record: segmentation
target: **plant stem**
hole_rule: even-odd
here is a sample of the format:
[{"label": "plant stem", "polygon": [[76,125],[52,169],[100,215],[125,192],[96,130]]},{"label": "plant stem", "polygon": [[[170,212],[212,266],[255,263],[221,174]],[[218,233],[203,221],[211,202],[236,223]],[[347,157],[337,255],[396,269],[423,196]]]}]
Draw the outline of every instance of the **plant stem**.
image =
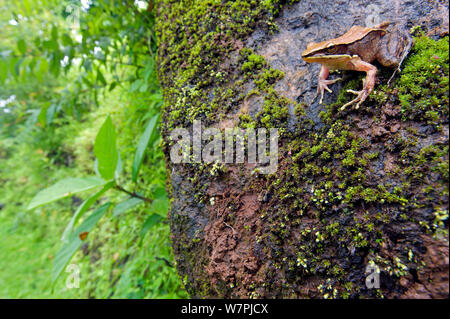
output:
[{"label": "plant stem", "polygon": [[152,203],[153,201],[153,200],[146,197],[140,195],[134,192],[131,192],[125,189],[121,186],[116,184],[114,188],[127,194],[131,196],[132,197],[138,198],[148,203]]}]

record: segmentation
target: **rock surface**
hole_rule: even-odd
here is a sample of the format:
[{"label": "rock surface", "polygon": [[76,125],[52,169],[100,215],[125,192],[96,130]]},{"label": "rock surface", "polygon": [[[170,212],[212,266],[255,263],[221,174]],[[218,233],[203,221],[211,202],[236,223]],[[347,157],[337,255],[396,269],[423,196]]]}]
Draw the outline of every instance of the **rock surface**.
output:
[{"label": "rock surface", "polygon": [[[212,1],[188,2],[159,1],[159,74],[164,93],[165,105],[162,128],[168,169],[171,202],[170,221],[178,271],[192,297],[293,298],[448,298],[448,173],[443,172],[448,168],[448,84],[438,80],[446,75],[440,64],[429,82],[416,82],[429,96],[441,89],[435,107],[423,109],[415,95],[410,108],[405,100],[412,89],[406,86],[407,78],[398,79],[390,89],[385,86],[392,70],[380,70],[377,86],[383,86],[366,101],[360,110],[338,111],[338,104],[348,99],[342,89],[352,81],[360,86],[361,76],[355,73],[345,73],[343,81],[332,85],[333,94],[327,94],[324,101],[328,106],[309,103],[315,92],[319,65],[305,63],[300,57],[308,42],[317,42],[342,35],[353,25],[375,25],[388,19],[409,27],[420,25],[427,35],[436,40],[448,34],[448,1],[373,1],[368,6],[366,1],[321,1],[303,0],[290,5],[276,6],[276,10],[251,6],[244,0],[222,4]],[[194,119],[201,119],[205,126],[221,128],[253,124],[257,127],[277,127],[281,130],[277,173],[270,175],[255,174],[255,164],[216,165],[199,163],[175,164],[170,161],[171,131],[177,127],[190,127]],[[366,287],[366,267],[372,263],[380,267],[380,290]],[[279,76],[274,70],[282,71],[285,76]],[[448,48],[446,74],[448,78]],[[420,56],[420,50],[410,54]]]}]

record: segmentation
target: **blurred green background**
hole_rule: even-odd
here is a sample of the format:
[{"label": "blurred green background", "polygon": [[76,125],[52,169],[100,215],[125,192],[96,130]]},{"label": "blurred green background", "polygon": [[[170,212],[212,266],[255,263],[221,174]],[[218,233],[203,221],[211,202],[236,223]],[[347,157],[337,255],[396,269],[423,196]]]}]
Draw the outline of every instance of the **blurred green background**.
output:
[{"label": "blurred green background", "polygon": [[[165,189],[166,175],[159,134],[148,143],[136,182],[132,181],[131,174],[136,150],[147,123],[161,111],[162,99],[155,71],[156,39],[154,31],[153,1],[0,0],[0,145],[0,298],[186,298],[187,294],[175,270],[167,218],[168,199]],[[80,268],[80,288],[67,288],[68,273],[63,272],[54,285],[51,278],[52,264],[56,254],[63,245],[61,235],[80,204],[93,193],[86,191],[31,210],[26,207],[37,193],[64,178],[95,175],[94,143],[96,135],[109,113],[117,134],[117,146],[124,170],[115,179],[122,187],[151,199],[151,203],[144,202],[115,216],[110,209],[91,231],[70,262]],[[106,201],[116,205],[129,197],[125,193],[110,189],[91,208],[90,212]],[[152,227],[143,227],[153,213],[164,217]]]}]

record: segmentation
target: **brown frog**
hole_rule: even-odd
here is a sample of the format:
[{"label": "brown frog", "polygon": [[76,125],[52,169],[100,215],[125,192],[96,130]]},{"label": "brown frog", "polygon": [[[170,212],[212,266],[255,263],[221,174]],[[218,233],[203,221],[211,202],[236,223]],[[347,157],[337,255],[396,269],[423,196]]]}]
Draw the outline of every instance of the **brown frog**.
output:
[{"label": "brown frog", "polygon": [[377,26],[368,28],[369,27],[354,26],[343,35],[337,38],[317,43],[309,43],[306,50],[302,54],[302,58],[307,62],[311,63],[316,62],[322,65],[318,78],[318,88],[314,99],[321,93],[320,105],[323,99],[324,91],[332,92],[327,86],[341,79],[326,80],[330,70],[350,70],[366,72],[367,76],[363,82],[363,88],[361,91],[347,90],[357,95],[356,98],[342,106],[341,110],[348,106],[356,103],[355,109],[358,109],[360,105],[369,95],[372,91],[374,87],[376,79],[377,68],[370,63],[377,61],[383,66],[396,68],[388,83],[392,80],[397,70],[400,71],[400,66],[412,47],[413,41],[408,31],[396,24],[389,32],[388,29],[390,22],[384,22]]}]

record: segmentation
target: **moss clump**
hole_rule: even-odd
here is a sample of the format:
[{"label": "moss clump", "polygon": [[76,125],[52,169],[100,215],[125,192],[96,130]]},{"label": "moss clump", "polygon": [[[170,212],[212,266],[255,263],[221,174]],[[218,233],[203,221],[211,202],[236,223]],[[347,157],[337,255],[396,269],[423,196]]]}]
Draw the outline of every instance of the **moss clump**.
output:
[{"label": "moss clump", "polygon": [[442,120],[448,119],[449,111],[449,50],[448,52],[449,41],[448,36],[437,41],[432,40],[428,37],[422,35],[415,38],[415,44],[412,50],[411,55],[401,74],[400,78],[396,84],[398,91],[398,96],[402,110],[403,119],[425,120],[430,124],[440,125]]},{"label": "moss clump", "polygon": [[[223,1],[219,0],[181,1],[159,0],[160,15],[157,25],[157,35],[160,44],[158,54],[159,75],[163,90],[165,100],[166,130],[181,125],[187,127],[194,119],[215,120],[218,114],[224,113],[235,101],[232,94],[211,97],[208,88],[215,87],[217,92],[237,92],[237,84],[233,80],[232,70],[221,67],[230,52],[236,49],[238,43],[258,25],[269,29],[273,27],[272,19],[286,1],[275,0],[271,1]],[[243,53],[248,58],[237,68],[250,76],[256,71],[267,65],[263,57],[247,52],[244,48]],[[276,71],[275,74],[267,74],[263,76],[269,80],[280,76]],[[264,86],[261,80],[260,85]]]},{"label": "moss clump", "polygon": [[247,61],[242,64],[241,71],[250,75],[256,70],[260,69],[267,64],[263,56],[251,53],[251,50],[247,49],[241,51],[241,54],[244,54],[249,53],[247,57]]},{"label": "moss clump", "polygon": [[240,62],[243,64],[241,69],[244,80],[251,86],[256,86],[256,88],[249,91],[245,98],[248,98],[255,94],[263,97],[263,106],[261,111],[257,113],[254,120],[248,113],[240,117],[241,121],[240,128],[255,127],[279,128],[281,136],[285,131],[287,120],[289,115],[288,106],[296,103],[288,99],[279,94],[274,88],[275,83],[284,77],[284,73],[279,70],[271,68],[263,57],[254,53],[251,49],[245,48],[240,51]]}]

